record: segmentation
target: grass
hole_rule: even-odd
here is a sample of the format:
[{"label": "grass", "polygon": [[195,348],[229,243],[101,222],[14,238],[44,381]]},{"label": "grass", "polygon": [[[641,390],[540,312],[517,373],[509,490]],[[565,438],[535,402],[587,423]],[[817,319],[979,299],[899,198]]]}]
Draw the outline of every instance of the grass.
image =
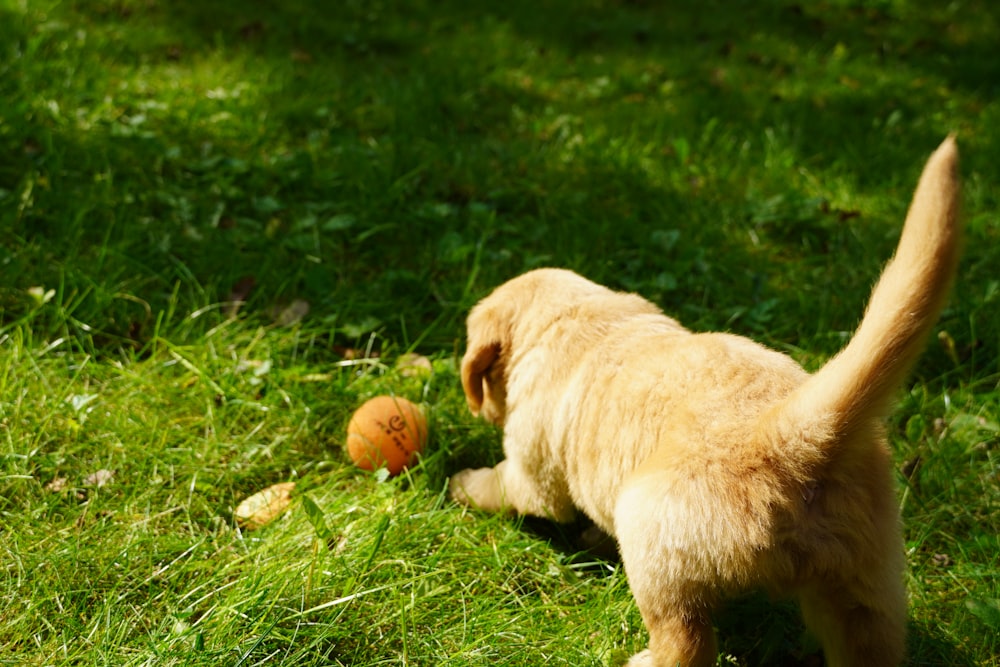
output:
[{"label": "grass", "polygon": [[[815,368],[838,349],[860,315],[870,284],[892,249],[921,162],[946,133],[957,131],[962,150],[968,245],[954,297],[890,424],[898,463],[910,569],[910,665],[1000,665],[998,425],[1000,368],[998,174],[1000,65],[993,55],[1000,15],[988,2],[704,2],[666,9],[648,2],[439,2],[245,3],[0,0],[0,414],[0,664],[619,665],[646,641],[619,564],[578,550],[574,528],[477,515],[453,506],[443,494],[449,473],[500,457],[497,433],[467,415],[455,368],[465,312],[493,286],[535,265],[566,265],[610,286],[641,292],[697,330],[724,329],[754,337]],[[362,400],[384,392],[424,403],[433,431],[421,465],[391,480],[352,468],[340,446],[347,417]],[[720,617],[722,664],[809,664],[811,647],[789,607],[752,597],[734,602]],[[231,514],[238,501],[271,483],[297,482],[292,511],[257,532],[236,527]],[[434,371],[414,377],[395,364],[409,350],[431,357]]]}]

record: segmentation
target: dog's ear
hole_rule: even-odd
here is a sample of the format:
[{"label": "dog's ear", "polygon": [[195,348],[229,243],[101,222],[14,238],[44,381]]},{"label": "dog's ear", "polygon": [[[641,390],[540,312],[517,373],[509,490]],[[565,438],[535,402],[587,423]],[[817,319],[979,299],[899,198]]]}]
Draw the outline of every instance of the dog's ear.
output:
[{"label": "dog's ear", "polygon": [[484,381],[493,364],[498,361],[502,348],[500,342],[495,340],[487,340],[474,344],[470,337],[470,346],[463,358],[461,372],[461,376],[463,387],[470,410],[474,415],[478,416],[482,408],[484,400]]},{"label": "dog's ear", "polygon": [[461,372],[463,387],[470,410],[475,415],[493,421],[503,413],[506,393],[504,365],[511,346],[512,300],[495,292],[475,305],[467,319],[467,350],[463,358]]}]

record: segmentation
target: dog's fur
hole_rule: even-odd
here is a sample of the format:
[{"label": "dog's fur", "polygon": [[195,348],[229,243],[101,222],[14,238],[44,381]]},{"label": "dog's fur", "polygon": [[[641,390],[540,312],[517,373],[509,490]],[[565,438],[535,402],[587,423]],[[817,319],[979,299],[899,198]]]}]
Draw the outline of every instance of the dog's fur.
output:
[{"label": "dog's fur", "polygon": [[514,511],[568,522],[580,510],[617,539],[630,585],[650,636],[649,649],[634,656],[628,665],[714,665],[716,644],[710,613],[721,597],[757,587],[798,598],[806,623],[822,643],[827,665],[835,667],[892,666],[903,659],[906,610],[901,532],[888,446],[881,422],[943,306],[959,256],[957,149],[950,136],[930,158],[918,185],[894,259],[886,267],[856,333],[843,351],[811,377],[789,358],[743,338],[721,333],[692,334],[640,296],[611,291],[563,269],[531,271],[500,286],[473,309],[468,318],[468,349],[462,361],[462,384],[472,411],[503,427],[505,460],[493,468],[460,471],[449,486],[455,500],[489,511]]}]

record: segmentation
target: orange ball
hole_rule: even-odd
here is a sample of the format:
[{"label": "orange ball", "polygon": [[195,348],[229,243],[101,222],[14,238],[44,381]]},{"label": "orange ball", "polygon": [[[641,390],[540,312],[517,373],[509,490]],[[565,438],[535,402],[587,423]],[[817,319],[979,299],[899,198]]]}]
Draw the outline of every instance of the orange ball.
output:
[{"label": "orange ball", "polygon": [[403,398],[391,396],[378,396],[367,401],[355,411],[348,424],[346,442],[348,455],[361,469],[374,470],[384,466],[393,476],[415,462],[427,439],[427,422],[421,410],[413,403]]}]

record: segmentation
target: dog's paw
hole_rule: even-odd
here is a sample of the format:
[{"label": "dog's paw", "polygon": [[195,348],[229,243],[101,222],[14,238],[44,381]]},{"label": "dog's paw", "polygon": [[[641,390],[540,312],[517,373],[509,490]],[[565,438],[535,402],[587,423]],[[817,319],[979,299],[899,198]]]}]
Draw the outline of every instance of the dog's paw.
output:
[{"label": "dog's paw", "polygon": [[449,482],[449,495],[456,502],[489,511],[499,511],[502,505],[499,489],[498,474],[494,468],[465,469],[452,476]]},{"label": "dog's paw", "polygon": [[458,503],[468,505],[471,501],[466,491],[467,485],[467,481],[475,470],[469,469],[465,469],[453,475],[449,481],[449,497]]},{"label": "dog's paw", "polygon": [[624,667],[654,667],[654,661],[653,656],[650,650],[647,649],[637,654],[633,655]]}]

